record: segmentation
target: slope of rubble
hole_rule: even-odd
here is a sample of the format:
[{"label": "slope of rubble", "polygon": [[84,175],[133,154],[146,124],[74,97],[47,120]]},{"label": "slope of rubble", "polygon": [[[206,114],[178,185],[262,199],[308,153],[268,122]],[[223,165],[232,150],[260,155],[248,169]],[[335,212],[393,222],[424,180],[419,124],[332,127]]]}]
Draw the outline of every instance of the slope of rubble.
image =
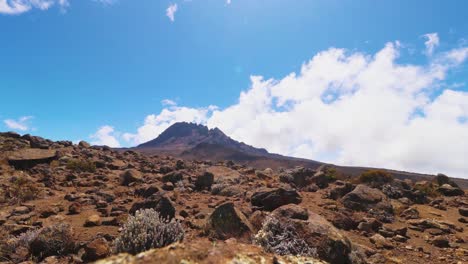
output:
[{"label": "slope of rubble", "polygon": [[[67,141],[56,142],[28,135],[23,136],[13,133],[0,133],[0,262],[85,263],[97,261],[101,263],[468,263],[468,196],[447,176],[439,175],[430,181],[395,180],[389,173],[378,171],[365,172],[358,178],[350,178],[325,165],[316,170],[298,167],[273,170],[259,170],[230,162],[186,161],[164,156],[151,156],[132,151],[118,151],[105,147],[90,146],[86,141],[77,144]],[[115,243],[127,221],[138,211],[150,208],[166,219],[181,225],[185,233],[180,241],[133,255],[124,252],[117,254]]]}]

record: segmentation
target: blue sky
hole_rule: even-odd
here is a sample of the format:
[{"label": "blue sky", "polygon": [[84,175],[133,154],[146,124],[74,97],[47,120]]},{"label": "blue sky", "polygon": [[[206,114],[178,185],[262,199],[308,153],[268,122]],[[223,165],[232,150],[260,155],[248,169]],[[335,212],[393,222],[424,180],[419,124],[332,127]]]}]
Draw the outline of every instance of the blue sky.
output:
[{"label": "blue sky", "polygon": [[[467,142],[467,83],[468,69],[465,62],[468,43],[468,4],[463,1],[401,1],[269,0],[181,0],[177,1],[83,0],[0,0],[0,90],[0,130],[15,130],[21,133],[30,133],[53,139],[86,140],[110,145],[131,146],[158,135],[165,128],[175,121],[193,121],[219,127],[233,138],[279,153],[353,165],[373,165],[428,172],[449,172],[458,176],[468,175],[468,167],[462,159],[468,155],[462,144],[433,155],[424,154],[459,141]],[[387,95],[388,108],[381,107],[376,98],[345,101],[363,93],[370,82],[380,94]],[[436,143],[433,149],[412,142],[422,137],[414,134],[424,128],[433,131],[444,128],[455,142],[437,136],[439,132],[425,134],[426,139]],[[386,113],[405,108],[399,119],[387,118]],[[391,68],[377,67],[380,57],[390,60]],[[367,118],[348,124],[356,115]],[[398,131],[387,128],[395,126],[388,122],[400,124]],[[317,98],[322,99],[323,106],[317,109]],[[456,157],[455,161],[445,161],[447,155]],[[401,80],[401,84],[393,85],[392,78]],[[388,146],[388,138],[398,140]],[[364,106],[386,109],[382,112]],[[320,91],[323,79],[328,84]],[[387,154],[375,153],[377,147]],[[356,110],[350,105],[363,105]],[[355,113],[350,118],[342,113]],[[366,151],[361,145],[372,146]],[[354,133],[359,134],[354,138],[347,138]],[[317,77],[322,70],[325,77]],[[310,127],[297,126],[310,123]],[[324,115],[330,122],[321,120]],[[376,126],[381,122],[385,129]],[[368,124],[369,130],[361,131]]]}]

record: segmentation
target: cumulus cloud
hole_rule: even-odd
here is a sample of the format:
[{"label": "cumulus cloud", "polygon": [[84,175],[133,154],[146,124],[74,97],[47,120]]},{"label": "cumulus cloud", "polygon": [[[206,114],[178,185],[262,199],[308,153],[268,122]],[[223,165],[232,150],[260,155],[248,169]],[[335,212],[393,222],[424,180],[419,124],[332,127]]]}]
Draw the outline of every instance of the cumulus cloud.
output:
[{"label": "cumulus cloud", "polygon": [[224,109],[213,107],[193,108],[170,105],[157,114],[147,116],[143,125],[134,133],[127,133],[122,137],[128,144],[135,145],[153,139],[174,122],[189,121],[219,128],[234,139],[280,154],[318,160],[343,165],[382,167],[426,173],[444,172],[452,176],[468,178],[468,164],[465,159],[468,155],[468,92],[445,85],[448,72],[468,60],[468,48],[459,48],[435,54],[427,64],[402,64],[398,62],[403,47],[397,42],[390,42],[374,54],[370,54],[333,48],[318,53],[302,65],[299,72],[290,74],[281,79],[271,79],[252,75],[250,87],[241,93],[237,103]]},{"label": "cumulus cloud", "polygon": [[433,54],[434,50],[439,44],[440,43],[438,34],[436,33],[429,33],[422,36],[425,37],[427,39],[425,43],[426,49],[426,54],[430,56],[431,55]]},{"label": "cumulus cloud", "polygon": [[100,128],[99,127],[98,131],[94,134],[89,137],[94,141],[90,142],[94,145],[103,145],[111,147],[120,147],[120,144],[117,138],[118,136],[113,127],[107,125]]},{"label": "cumulus cloud", "polygon": [[26,131],[30,129],[30,120],[34,117],[30,116],[23,116],[16,120],[12,119],[8,119],[4,120],[4,123],[9,129],[22,131]]},{"label": "cumulus cloud", "polygon": [[166,10],[166,15],[173,23],[175,20],[175,13],[176,13],[178,9],[178,5],[176,4],[171,4]]}]

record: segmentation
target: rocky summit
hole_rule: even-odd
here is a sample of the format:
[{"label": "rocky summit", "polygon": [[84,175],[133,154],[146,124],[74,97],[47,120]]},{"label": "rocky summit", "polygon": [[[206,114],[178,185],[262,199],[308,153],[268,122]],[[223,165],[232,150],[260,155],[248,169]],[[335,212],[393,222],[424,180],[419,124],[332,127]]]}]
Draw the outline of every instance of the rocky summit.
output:
[{"label": "rocky summit", "polygon": [[[328,165],[305,167],[288,166],[271,168],[257,167],[230,160],[210,161],[167,156],[168,152],[152,153],[90,145],[85,142],[53,141],[29,135],[21,136],[14,133],[0,133],[0,262],[5,263],[195,263],[334,263],[338,264],[387,263],[468,263],[468,197],[463,186],[443,174],[422,179],[404,178],[383,170],[365,170],[355,175]],[[148,148],[155,145],[165,149],[187,146],[188,142],[180,139],[189,136],[199,138],[191,146],[227,142],[245,150],[258,151],[255,155],[262,154],[263,150],[253,150],[245,145],[238,145],[226,139],[220,131],[191,126],[189,130],[177,128],[162,134],[159,139],[141,147]]]}]

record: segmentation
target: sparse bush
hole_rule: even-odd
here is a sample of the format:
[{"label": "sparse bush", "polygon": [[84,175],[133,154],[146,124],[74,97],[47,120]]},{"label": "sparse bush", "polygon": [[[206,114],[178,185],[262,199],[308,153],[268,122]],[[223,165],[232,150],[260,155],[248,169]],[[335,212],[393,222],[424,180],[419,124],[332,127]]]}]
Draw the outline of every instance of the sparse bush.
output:
[{"label": "sparse bush", "polygon": [[2,258],[15,262],[21,262],[31,258],[37,261],[40,261],[45,258],[51,256],[63,256],[74,252],[75,246],[72,229],[68,224],[62,223],[54,225],[45,228],[32,230],[26,232],[16,237],[10,237],[2,242],[1,253]]},{"label": "sparse bush", "polygon": [[66,168],[73,171],[78,172],[87,172],[94,173],[96,170],[96,166],[94,162],[89,160],[84,160],[72,159],[67,162]]},{"label": "sparse bush", "polygon": [[169,221],[161,217],[158,212],[152,209],[144,209],[136,212],[134,217],[131,215],[123,227],[121,232],[114,242],[114,252],[119,253],[126,252],[131,254],[135,254],[154,248],[159,248],[164,247],[175,242],[180,241],[184,238],[184,231],[182,225],[173,219]]},{"label": "sparse bush", "polygon": [[326,166],[323,170],[324,173],[329,182],[333,182],[337,180],[340,175],[336,169],[330,166]]},{"label": "sparse bush", "polygon": [[361,174],[358,179],[358,182],[361,183],[367,184],[373,187],[380,187],[385,184],[388,183],[393,182],[394,178],[391,174],[385,171],[379,170],[370,170]]},{"label": "sparse bush", "polygon": [[50,256],[63,256],[74,252],[75,248],[75,243],[73,235],[73,231],[70,225],[65,223],[59,223],[54,225],[47,227],[41,229],[37,234],[31,241],[29,245],[29,251],[31,255],[39,260],[43,259]]},{"label": "sparse bush", "polygon": [[437,190],[437,188],[433,183],[429,182],[419,182],[421,183],[417,183],[414,185],[414,189],[418,190],[424,194],[429,197],[436,197],[440,196],[440,194]]},{"label": "sparse bush", "polygon": [[216,195],[217,195],[224,189],[229,186],[230,186],[230,185],[222,183],[216,183],[218,184],[213,184],[211,187],[211,194]]},{"label": "sparse bush", "polygon": [[16,237],[9,235],[4,235],[0,242],[1,246],[0,247],[0,255],[3,260],[7,260],[11,262],[18,263],[26,260],[30,258],[30,253],[29,255],[30,248],[30,244],[33,239],[36,238],[39,232],[39,229],[35,229],[26,232]]},{"label": "sparse bush", "polygon": [[8,186],[6,186],[0,190],[0,202],[6,203],[7,202],[11,204],[15,204],[28,201],[33,200],[39,197],[41,190],[36,185],[33,181],[24,176],[18,177],[12,177]]},{"label": "sparse bush", "polygon": [[275,217],[270,216],[265,221],[261,229],[254,238],[254,242],[264,248],[267,252],[274,253],[281,255],[287,255],[304,256],[317,257],[317,250],[309,246],[305,240],[300,236],[292,222],[281,220]]}]

